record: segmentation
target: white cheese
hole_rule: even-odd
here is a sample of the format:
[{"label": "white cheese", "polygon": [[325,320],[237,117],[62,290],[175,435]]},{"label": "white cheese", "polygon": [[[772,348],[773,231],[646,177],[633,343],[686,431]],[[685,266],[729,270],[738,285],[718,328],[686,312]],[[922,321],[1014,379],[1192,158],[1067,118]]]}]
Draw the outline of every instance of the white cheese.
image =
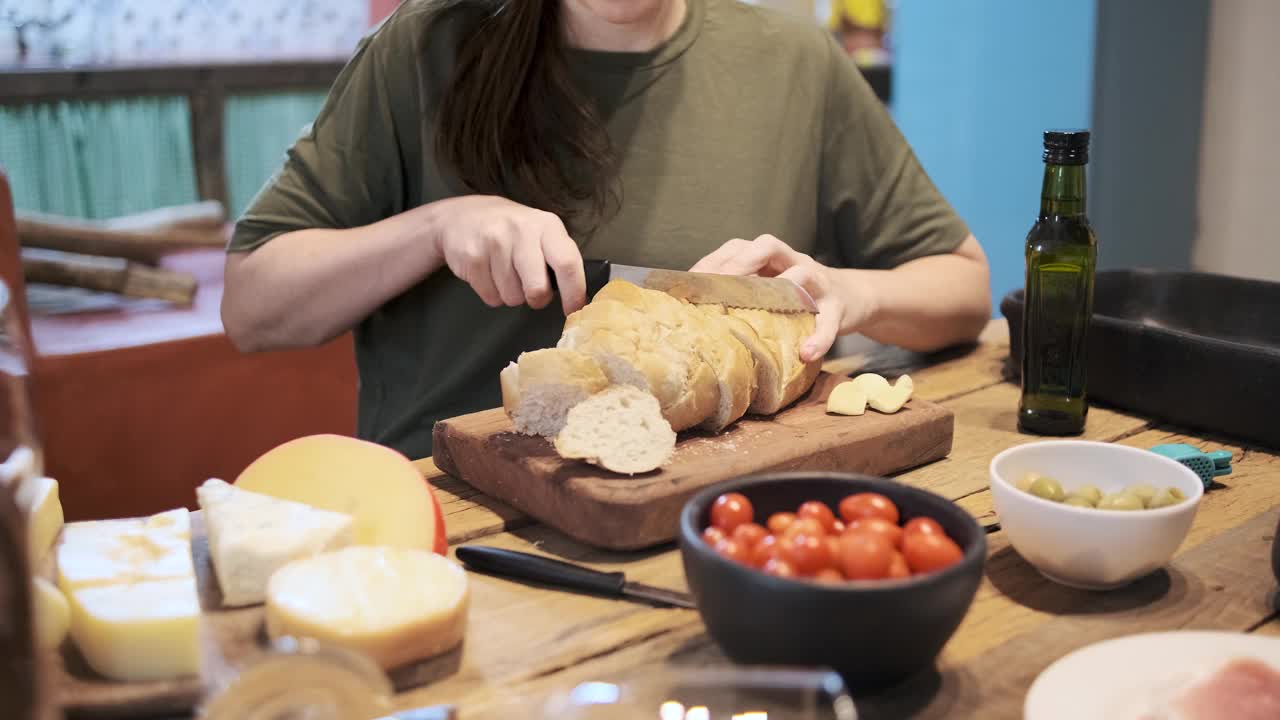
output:
[{"label": "white cheese", "polygon": [[194,579],[194,569],[190,547],[190,514],[184,507],[146,518],[102,521],[70,524],[64,528],[61,541],[56,550],[59,586],[65,594],[81,588],[147,581],[183,578]]},{"label": "white cheese", "polygon": [[238,488],[220,480],[210,479],[197,489],[198,503],[205,513],[211,557],[225,606],[233,607],[265,602],[268,580],[276,570],[294,560],[345,547],[354,542],[354,528],[351,516]]}]

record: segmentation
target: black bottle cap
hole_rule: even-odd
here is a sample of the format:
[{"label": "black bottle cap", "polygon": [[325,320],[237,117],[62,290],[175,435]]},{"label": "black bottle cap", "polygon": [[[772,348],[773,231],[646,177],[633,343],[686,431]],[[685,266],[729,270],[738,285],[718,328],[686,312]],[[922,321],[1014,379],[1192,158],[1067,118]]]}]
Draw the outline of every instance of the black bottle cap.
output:
[{"label": "black bottle cap", "polygon": [[1043,159],[1047,164],[1068,165],[1082,165],[1088,163],[1088,157],[1090,134],[1089,130],[1047,130],[1043,134],[1044,148]]}]

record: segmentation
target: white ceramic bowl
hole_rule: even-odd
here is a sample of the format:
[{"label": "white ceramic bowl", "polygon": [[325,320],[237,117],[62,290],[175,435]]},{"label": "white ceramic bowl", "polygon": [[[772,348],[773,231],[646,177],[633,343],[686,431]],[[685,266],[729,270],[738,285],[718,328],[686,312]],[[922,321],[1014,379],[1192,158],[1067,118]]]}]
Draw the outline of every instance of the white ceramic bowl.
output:
[{"label": "white ceramic bowl", "polygon": [[[991,485],[995,510],[1013,548],[1050,580],[1073,587],[1095,590],[1116,588],[1138,579],[1167,564],[1186,537],[1204,492],[1200,477],[1180,463],[1145,449],[1099,442],[1071,440],[1051,440],[1012,447],[996,456],[990,465]],[[1177,505],[1150,510],[1123,511],[1082,508],[1046,500],[1017,488],[1014,484],[1030,471],[1057,479],[1068,493],[1085,484],[1093,484],[1107,495],[1137,483],[1150,483],[1156,488],[1177,487],[1187,498]]]}]

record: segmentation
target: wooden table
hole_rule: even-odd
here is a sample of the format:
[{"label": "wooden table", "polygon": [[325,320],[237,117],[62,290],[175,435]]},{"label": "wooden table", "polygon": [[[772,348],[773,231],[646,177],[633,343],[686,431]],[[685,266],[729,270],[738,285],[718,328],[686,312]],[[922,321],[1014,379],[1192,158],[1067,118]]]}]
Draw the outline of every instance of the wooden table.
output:
[{"label": "wooden table", "polygon": [[[1019,718],[1025,694],[1036,675],[1063,654],[1099,640],[1142,631],[1190,628],[1280,634],[1275,602],[1276,585],[1265,563],[1280,501],[1280,465],[1275,454],[1216,438],[1190,436],[1139,417],[1099,407],[1091,409],[1085,438],[1141,447],[1184,441],[1205,449],[1231,449],[1235,471],[1204,498],[1190,535],[1171,566],[1127,588],[1105,594],[1076,591],[1049,583],[1015,553],[999,528],[988,487],[988,462],[1000,449],[1038,439],[1015,431],[1018,386],[1005,380],[1003,370],[1008,352],[1007,326],[994,322],[976,349],[933,360],[927,367],[912,370],[919,396],[945,404],[957,413],[954,450],[948,459],[902,475],[897,479],[953,498],[989,527],[990,555],[987,575],[965,621],[944,650],[937,672],[858,703],[862,717]],[[530,704],[582,681],[658,664],[727,664],[705,633],[696,612],[557,592],[472,573],[473,603],[465,648],[433,664],[434,682],[399,697],[403,709],[438,703],[456,703],[463,718],[501,716],[497,708],[525,709],[512,717],[531,717]],[[444,505],[451,546],[474,543],[545,553],[605,569],[624,569],[634,580],[684,589],[681,559],[673,547],[638,555],[607,554],[587,548],[438,472],[429,459],[419,463]],[[831,369],[849,372],[867,357],[833,362]]]}]

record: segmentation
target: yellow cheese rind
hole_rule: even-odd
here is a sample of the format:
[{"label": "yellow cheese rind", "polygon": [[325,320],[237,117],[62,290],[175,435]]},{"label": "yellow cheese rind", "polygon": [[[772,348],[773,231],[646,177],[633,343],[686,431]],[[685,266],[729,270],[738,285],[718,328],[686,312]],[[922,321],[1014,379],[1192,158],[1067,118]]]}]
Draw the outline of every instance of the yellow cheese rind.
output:
[{"label": "yellow cheese rind", "polygon": [[50,650],[58,648],[66,637],[70,627],[70,611],[68,601],[61,591],[44,577],[33,577],[33,601],[37,643],[40,648]]},{"label": "yellow cheese rind", "polygon": [[70,633],[85,660],[94,671],[109,679],[125,682],[172,679],[200,674],[200,607],[194,577],[148,582],[82,588],[67,595],[70,611]]},{"label": "yellow cheese rind", "polygon": [[463,642],[470,594],[465,571],[454,561],[426,550],[384,547],[356,546],[296,561],[278,570],[270,579],[266,607],[266,628],[271,639],[287,636],[309,638],[366,655],[385,670],[447,652]]},{"label": "yellow cheese rind", "polygon": [[101,521],[68,525],[56,550],[59,586],[65,594],[81,588],[136,582],[181,578],[195,578],[190,546],[190,525],[189,512],[182,508],[145,518]]},{"label": "yellow cheese rind", "polygon": [[205,512],[210,552],[225,606],[236,607],[265,602],[268,579],[276,570],[294,560],[349,546],[354,543],[353,522],[349,515],[323,510],[299,503],[241,489],[217,479],[210,479],[197,489],[198,504]]},{"label": "yellow cheese rind", "polygon": [[32,568],[40,567],[42,562],[53,546],[64,524],[64,515],[59,496],[59,487],[57,481],[48,477],[33,477],[20,484],[15,498],[26,517],[28,532],[28,546]]},{"label": "yellow cheese rind", "polygon": [[864,415],[867,404],[867,397],[864,387],[851,381],[841,383],[834,388],[828,398],[826,408],[828,413],[853,416]]}]

